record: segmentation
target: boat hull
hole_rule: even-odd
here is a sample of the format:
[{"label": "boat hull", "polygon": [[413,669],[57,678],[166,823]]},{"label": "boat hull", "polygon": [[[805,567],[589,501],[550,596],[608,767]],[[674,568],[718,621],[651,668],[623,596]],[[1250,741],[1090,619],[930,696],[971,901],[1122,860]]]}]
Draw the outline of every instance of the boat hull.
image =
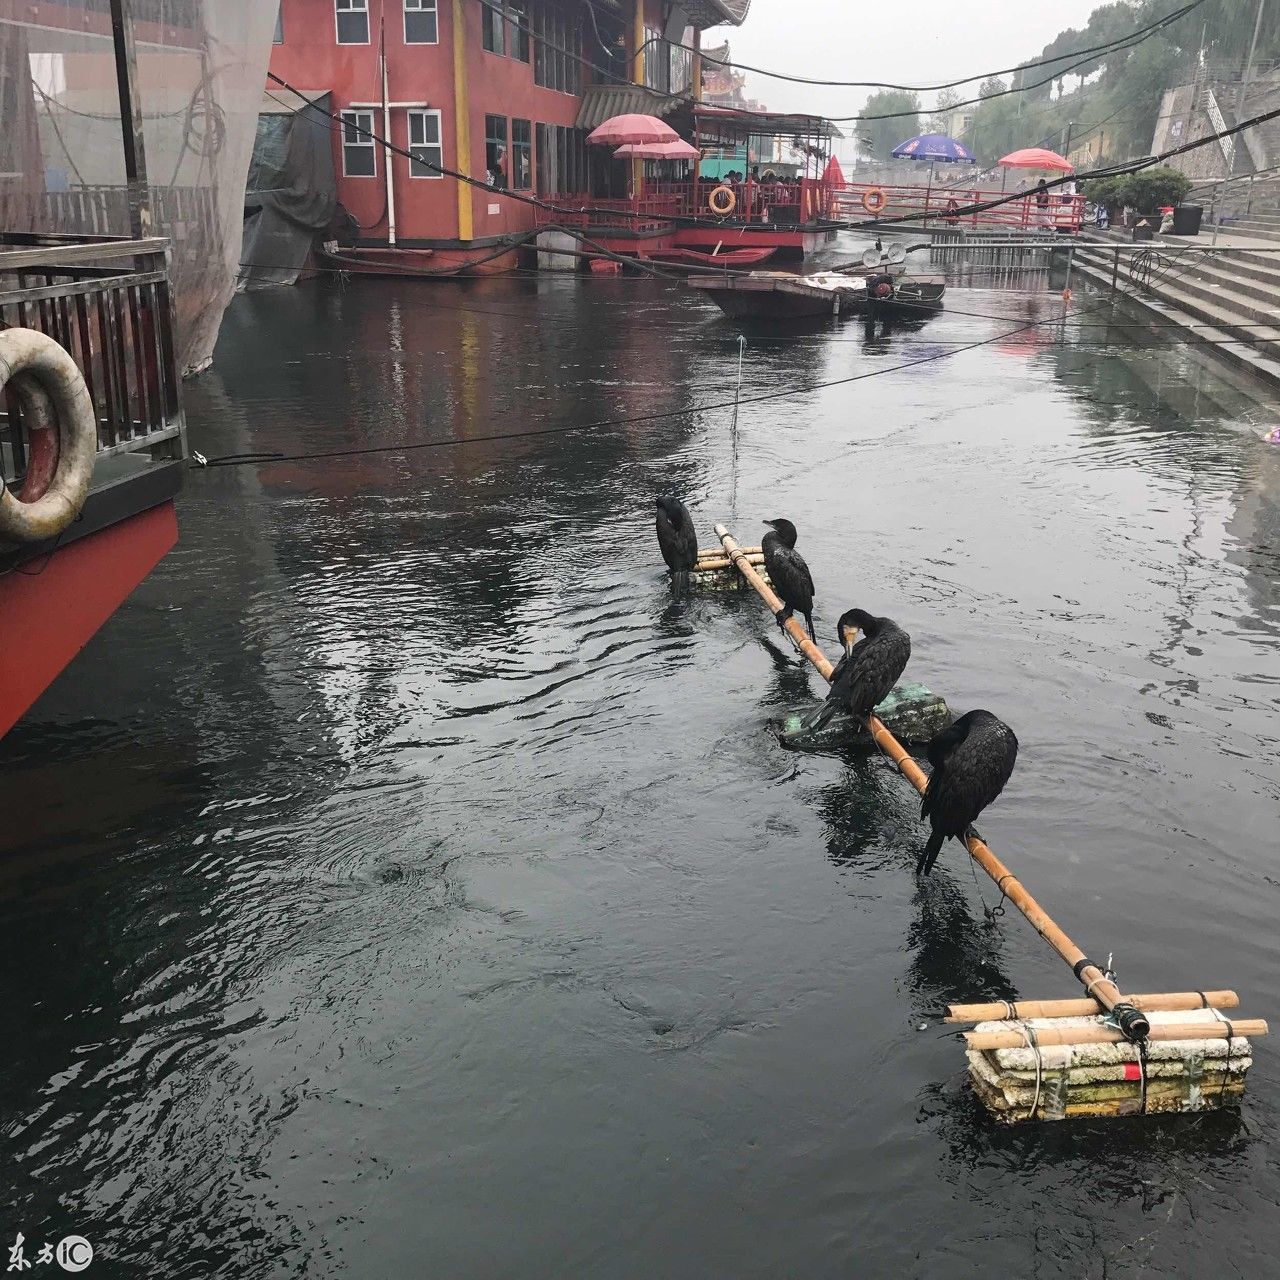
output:
[{"label": "boat hull", "polygon": [[7,733],[177,542],[178,530],[174,502],[170,499],[28,560],[0,578],[0,737]]}]

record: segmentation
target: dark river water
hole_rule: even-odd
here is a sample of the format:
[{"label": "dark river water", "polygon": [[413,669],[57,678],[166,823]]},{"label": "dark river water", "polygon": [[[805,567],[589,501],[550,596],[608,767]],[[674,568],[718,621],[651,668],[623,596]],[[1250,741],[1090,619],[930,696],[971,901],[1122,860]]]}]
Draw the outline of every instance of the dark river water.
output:
[{"label": "dark river water", "polygon": [[[1280,455],[1257,438],[1277,417],[1175,346],[1139,340],[1092,303],[954,289],[946,315],[869,342],[858,324],[746,337],[743,395],[788,392],[732,413],[694,409],[733,398],[740,330],[682,287],[658,281],[532,278],[463,284],[328,281],[233,302],[212,372],[188,387],[191,445],[207,455],[343,451],[539,431],[536,437],[193,471],[180,505],[181,543],[0,748],[0,980],[4,1012],[0,1244],[84,1234],[99,1252],[90,1275],[189,1277],[1083,1277],[1273,1275],[1280,1237],[1276,1048],[1262,1041],[1240,1113],[997,1129],[968,1092],[961,1044],[938,1021],[948,999],[1073,996],[1072,975],[1014,911],[988,925],[997,894],[952,844],[923,886],[911,874],[922,839],[915,795],[881,758],[784,751],[770,727],[821,693],[752,593],[673,598],[652,539],[654,493],[683,494],[708,545],[717,519],[756,544],[764,517],[790,516],[818,583],[818,632],[830,653],[836,617],[854,604],[897,618],[915,640],[910,673],[964,709],[996,710],[1022,739],[1017,771],[982,832],[1075,938],[1135,992],[1234,986],[1248,1015],[1279,1017]],[[545,434],[578,423],[675,412],[666,418]],[[994,337],[986,345],[895,372],[895,366]]]}]

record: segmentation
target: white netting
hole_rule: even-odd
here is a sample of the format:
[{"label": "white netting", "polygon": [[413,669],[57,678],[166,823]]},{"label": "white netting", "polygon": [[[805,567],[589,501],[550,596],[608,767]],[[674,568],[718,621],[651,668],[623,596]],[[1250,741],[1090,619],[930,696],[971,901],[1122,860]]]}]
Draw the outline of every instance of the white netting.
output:
[{"label": "white netting", "polygon": [[[245,183],[276,17],[275,0],[130,0],[137,57],[137,74],[155,233],[170,237],[179,366],[185,372],[200,370],[210,361],[223,309],[231,297],[239,267]],[[123,235],[130,232],[109,0],[0,0],[0,226],[3,230]]]}]

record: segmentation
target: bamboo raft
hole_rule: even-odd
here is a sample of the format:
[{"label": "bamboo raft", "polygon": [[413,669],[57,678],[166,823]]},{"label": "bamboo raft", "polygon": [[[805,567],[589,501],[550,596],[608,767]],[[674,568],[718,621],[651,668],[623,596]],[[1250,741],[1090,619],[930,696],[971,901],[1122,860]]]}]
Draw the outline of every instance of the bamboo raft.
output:
[{"label": "bamboo raft", "polygon": [[[945,700],[918,682],[903,681],[876,710],[898,737],[909,742],[926,742],[950,722],[951,716]],[[849,747],[874,749],[874,744],[864,726],[846,712],[838,712],[817,731],[806,729],[803,716],[796,714],[787,717],[778,730],[779,740],[787,747],[799,750],[821,750]],[[722,546],[699,550],[695,568],[690,574],[691,585],[707,590],[724,591],[749,588],[750,584],[738,571],[734,561]],[[771,587],[761,547],[738,548],[739,555],[756,573],[762,582]]]},{"label": "bamboo raft", "polygon": [[[971,831],[964,842],[971,858],[1072,971],[1086,991],[1083,999],[949,1005],[946,1022],[977,1024],[964,1034],[969,1078],[975,1094],[995,1121],[1007,1124],[1044,1120],[1212,1110],[1239,1103],[1253,1055],[1249,1038],[1268,1034],[1266,1020],[1231,1018],[1221,1011],[1238,1007],[1237,993],[1227,990],[1124,995],[1111,976],[1088,958],[979,836]],[[722,555],[775,615],[784,606],[754,562],[757,550],[740,548],[725,525],[715,525]],[[929,778],[876,713],[867,718],[865,732],[921,794]],[[787,634],[798,651],[829,683],[834,667],[793,616],[786,623]]]}]

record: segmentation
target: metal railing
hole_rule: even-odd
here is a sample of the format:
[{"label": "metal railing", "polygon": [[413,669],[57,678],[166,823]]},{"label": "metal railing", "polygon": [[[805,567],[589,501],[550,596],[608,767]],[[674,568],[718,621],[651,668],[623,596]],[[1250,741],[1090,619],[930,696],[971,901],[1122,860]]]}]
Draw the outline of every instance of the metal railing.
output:
[{"label": "metal railing", "polygon": [[[185,449],[185,428],[175,356],[172,309],[166,265],[166,239],[116,240],[80,236],[56,237],[0,233],[0,326],[39,329],[65,347],[84,376],[98,421],[98,456],[150,450],[155,457],[181,457]],[[8,388],[0,404],[0,439],[4,439],[6,469],[16,476],[25,470],[25,436],[17,397]]]},{"label": "metal railing", "polygon": [[1026,193],[1023,197],[981,212],[963,213],[966,207],[1008,197],[1014,193],[971,187],[848,183],[836,190],[835,203],[840,217],[850,220],[865,220],[871,217],[907,217],[944,226],[980,227],[1033,232],[1044,230],[1078,230],[1084,221],[1085,198],[1080,195],[1066,195],[1057,190],[1047,191],[1047,202],[1039,201],[1034,190]]},{"label": "metal railing", "polygon": [[[538,225],[559,224],[600,227],[625,226],[640,230],[656,229],[676,218],[697,217],[735,223],[788,226],[816,222],[835,215],[835,187],[813,178],[772,182],[745,181],[734,184],[703,178],[697,179],[647,181],[639,198],[634,200],[597,198],[583,193],[554,195],[547,198],[551,204],[572,210],[572,215],[537,210]],[[711,208],[711,193],[724,186],[735,196],[733,210],[721,216]]]}]

